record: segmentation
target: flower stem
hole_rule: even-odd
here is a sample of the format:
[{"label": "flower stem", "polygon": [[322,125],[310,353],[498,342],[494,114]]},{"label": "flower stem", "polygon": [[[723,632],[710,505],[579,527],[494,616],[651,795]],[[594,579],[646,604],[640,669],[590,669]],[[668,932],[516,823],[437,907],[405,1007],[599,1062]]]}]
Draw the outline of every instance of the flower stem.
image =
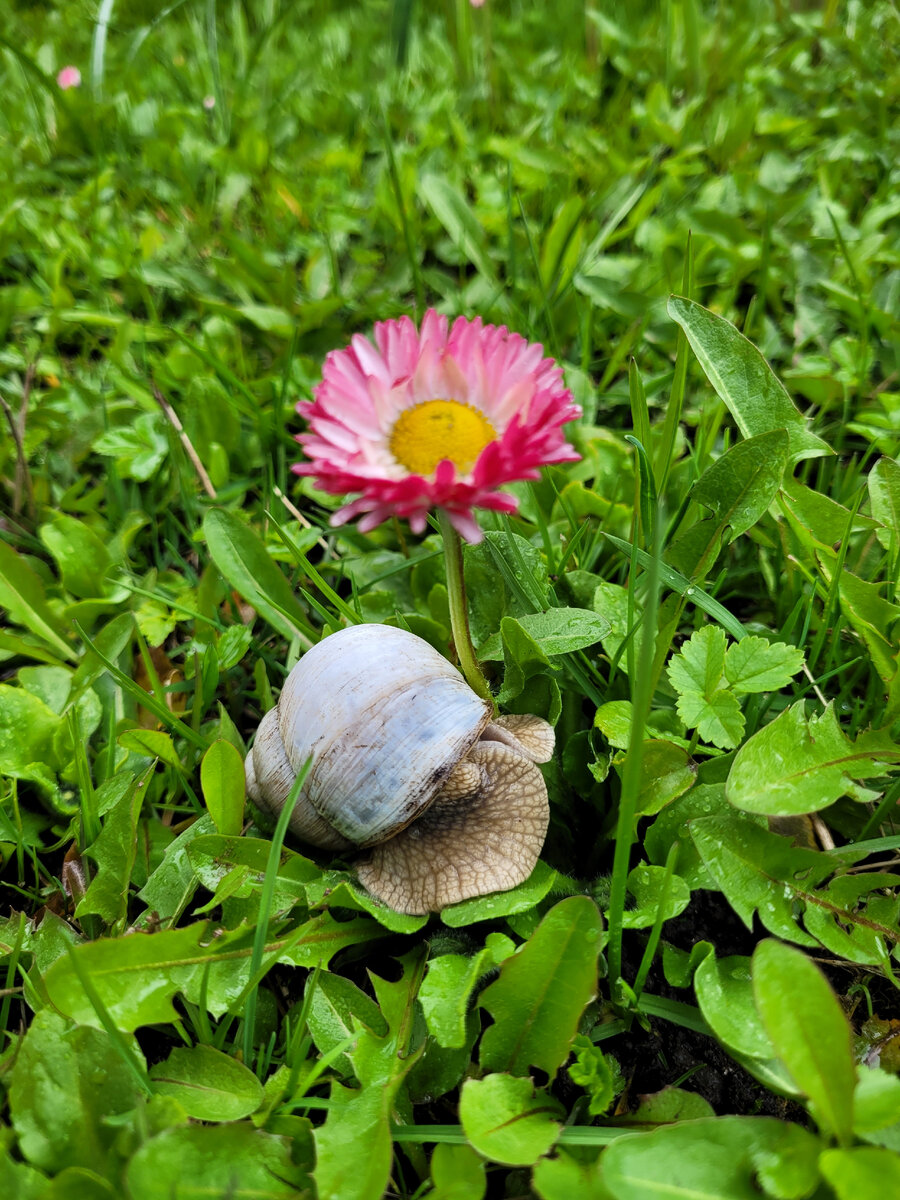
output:
[{"label": "flower stem", "polygon": [[461,539],[443,510],[438,508],[437,512],[444,546],[452,635],[462,671],[470,687],[482,698],[493,702],[493,698],[474,651],[469,627],[463,568],[463,556]]}]

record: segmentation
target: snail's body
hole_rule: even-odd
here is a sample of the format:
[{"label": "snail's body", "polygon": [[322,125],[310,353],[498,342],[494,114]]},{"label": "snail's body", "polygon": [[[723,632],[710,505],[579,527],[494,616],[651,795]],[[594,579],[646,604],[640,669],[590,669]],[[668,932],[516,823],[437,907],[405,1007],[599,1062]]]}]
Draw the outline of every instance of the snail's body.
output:
[{"label": "snail's body", "polygon": [[545,722],[530,716],[492,718],[491,706],[473,693],[457,670],[427,643],[404,630],[378,625],[360,625],[334,633],[309,651],[288,678],[277,706],[264,717],[247,763],[248,794],[261,807],[275,814],[283,807],[298,772],[310,756],[312,762],[289,824],[296,835],[309,843],[338,851],[372,848],[370,855],[356,865],[361,882],[375,895],[400,912],[425,913],[472,896],[513,887],[531,874],[545,836],[549,817],[545,783],[535,763],[550,758],[554,732]]}]

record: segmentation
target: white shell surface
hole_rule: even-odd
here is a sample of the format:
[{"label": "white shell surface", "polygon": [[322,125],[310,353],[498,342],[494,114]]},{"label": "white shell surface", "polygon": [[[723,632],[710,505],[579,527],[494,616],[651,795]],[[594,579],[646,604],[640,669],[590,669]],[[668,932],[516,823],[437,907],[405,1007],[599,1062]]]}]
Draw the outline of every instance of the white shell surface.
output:
[{"label": "white shell surface", "polygon": [[296,773],[311,754],[313,762],[303,790],[315,809],[341,834],[360,847],[377,844],[401,830],[431,802],[458,761],[476,741],[492,714],[491,706],[471,690],[460,673],[428,643],[405,630],[383,625],[360,625],[336,632],[307,652],[287,680],[278,704],[280,729],[287,756]]}]

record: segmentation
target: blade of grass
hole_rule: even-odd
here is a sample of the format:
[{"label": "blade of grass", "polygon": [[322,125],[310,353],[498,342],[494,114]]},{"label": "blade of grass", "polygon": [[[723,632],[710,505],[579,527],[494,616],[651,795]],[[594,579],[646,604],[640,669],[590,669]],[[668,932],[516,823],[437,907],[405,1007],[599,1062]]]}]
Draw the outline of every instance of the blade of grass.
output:
[{"label": "blade of grass", "polygon": [[[259,913],[250,961],[249,974],[252,980],[262,963],[267,937],[278,867],[280,862],[281,852],[289,821],[312,763],[311,755],[298,773],[285,804],[280,813],[272,839],[260,899]],[[244,1001],[244,1036],[243,1040],[244,1062],[249,1066],[252,1062],[253,1044],[258,986],[258,982],[249,992]]]}]

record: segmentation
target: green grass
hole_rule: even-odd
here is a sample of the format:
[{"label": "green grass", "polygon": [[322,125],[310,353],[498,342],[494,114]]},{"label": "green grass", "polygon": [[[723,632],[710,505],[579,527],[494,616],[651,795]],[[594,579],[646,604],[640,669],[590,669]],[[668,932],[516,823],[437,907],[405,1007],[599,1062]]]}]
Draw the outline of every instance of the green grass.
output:
[{"label": "green grass", "polygon": [[[678,1166],[697,1193],[866,1199],[898,1174],[896,805],[900,720],[900,231],[899,18],[894,3],[579,3],[251,0],[34,5],[15,0],[0,23],[0,505],[0,1130],[2,1194],[198,1195],[200,1190],[368,1199],[420,1195],[661,1196]],[[326,354],[378,320],[431,307],[506,324],[557,356],[585,416],[572,434],[583,460],[520,487],[517,517],[483,516],[489,537],[465,559],[475,646],[499,632],[500,618],[588,610],[610,622],[608,634],[549,659],[520,626],[504,625],[506,659],[486,663],[496,693],[556,721],[558,755],[545,770],[553,814],[543,864],[517,894],[420,921],[378,909],[353,883],[352,863],[302,855],[247,807],[239,840],[221,814],[240,777],[200,780],[203,752],[221,739],[242,753],[298,658],[330,625],[396,621],[450,652],[441,540],[391,523],[366,536],[327,523],[338,502],[294,475],[297,400],[310,396]],[[757,346],[794,405],[786,417],[753,407],[774,386],[732,327]],[[789,458],[779,428],[809,429],[834,453]],[[749,686],[732,649],[750,636],[767,668],[762,687]],[[724,674],[692,686],[692,654],[711,672],[714,627],[727,635]],[[534,1061],[500,1052],[512,1029],[532,1030]],[[82,87],[60,92],[54,78],[66,63],[81,68]],[[741,362],[745,382],[710,384],[712,374]],[[789,788],[779,764],[806,758]]]}]

